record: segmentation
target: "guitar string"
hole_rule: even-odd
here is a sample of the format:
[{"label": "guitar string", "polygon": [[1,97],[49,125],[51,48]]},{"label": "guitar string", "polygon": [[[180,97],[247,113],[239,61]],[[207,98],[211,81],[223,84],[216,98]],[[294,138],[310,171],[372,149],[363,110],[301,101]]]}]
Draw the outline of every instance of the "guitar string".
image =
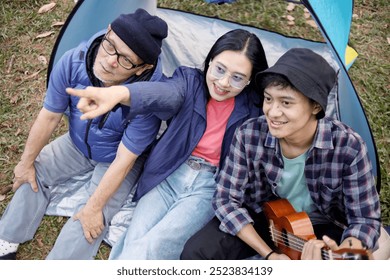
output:
[{"label": "guitar string", "polygon": [[[300,243],[292,244],[291,240],[288,241],[289,245],[286,247],[288,247],[297,251],[302,252],[303,247]],[[276,236],[276,239],[273,240],[280,243],[286,243],[285,241],[289,239],[283,236]],[[329,258],[329,255],[327,251],[326,250],[322,250],[321,253],[322,256],[326,258]]]},{"label": "guitar string", "polygon": [[285,233],[280,233],[282,232],[277,233],[273,232],[275,233],[271,236],[275,237],[277,239],[273,241],[282,242],[285,244],[288,242],[289,246],[290,247],[299,251],[301,251],[303,247],[304,242],[302,242],[298,239],[293,236],[292,237],[290,240],[288,237]]},{"label": "guitar string", "polygon": [[[288,235],[287,237],[285,233],[280,234],[282,235],[276,235],[275,233],[276,240],[274,237],[274,241],[284,244],[287,242],[290,245],[286,246],[297,251],[302,252],[304,242],[296,238],[296,236],[290,234],[286,234]],[[322,250],[321,253],[323,257],[328,258],[329,258],[329,254],[328,251],[324,250]],[[336,257],[334,253],[333,256],[335,256]],[[291,239],[287,238],[290,237]]]},{"label": "guitar string", "polygon": [[[287,234],[276,229],[272,227],[273,228],[270,227],[271,236],[274,236],[278,239],[273,241],[275,241],[286,244],[285,243],[287,242],[292,245],[287,247],[291,247],[291,248],[301,252],[303,248],[303,246],[306,242],[305,240],[292,234],[287,232]],[[327,250],[323,249],[322,251],[322,255],[327,258],[330,258],[330,254]],[[334,258],[341,257],[341,255],[333,252],[331,253]]]}]

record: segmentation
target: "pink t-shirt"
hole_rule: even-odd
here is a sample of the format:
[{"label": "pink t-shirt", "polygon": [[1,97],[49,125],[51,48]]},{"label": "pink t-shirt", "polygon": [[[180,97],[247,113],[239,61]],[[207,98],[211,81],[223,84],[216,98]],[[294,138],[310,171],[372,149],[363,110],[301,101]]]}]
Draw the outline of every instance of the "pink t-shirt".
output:
[{"label": "pink t-shirt", "polygon": [[202,158],[214,165],[218,166],[220,161],[221,149],[223,138],[226,130],[226,126],[229,118],[234,108],[235,98],[230,98],[227,100],[219,102],[211,98],[207,105],[207,123],[206,130],[200,141],[191,155]]}]

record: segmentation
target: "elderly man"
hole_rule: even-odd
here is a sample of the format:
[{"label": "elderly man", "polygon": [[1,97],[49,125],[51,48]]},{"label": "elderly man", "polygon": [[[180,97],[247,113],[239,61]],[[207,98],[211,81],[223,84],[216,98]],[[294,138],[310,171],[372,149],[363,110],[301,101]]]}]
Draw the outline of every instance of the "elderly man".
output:
[{"label": "elderly man", "polygon": [[[74,214],[65,225],[47,259],[92,259],[96,254],[111,219],[133,191],[135,183],[143,164],[145,152],[156,138],[162,118],[151,113],[143,114],[143,108],[135,104],[146,104],[143,95],[132,96],[135,105],[131,108],[119,105],[103,116],[88,121],[79,119],[82,113],[77,109],[78,98],[66,94],[66,88],[85,88],[89,86],[102,87],[140,82],[159,81],[163,76],[159,58],[161,51],[162,40],[167,36],[167,24],[157,16],[153,16],[140,8],[135,13],[121,15],[112,22],[107,29],[96,34],[88,41],[65,53],[52,71],[43,106],[30,132],[20,161],[14,169],[14,196],[0,220],[0,259],[15,259],[19,244],[32,239],[40,223],[53,196],[52,186],[65,185],[70,179],[91,172],[93,177],[83,185],[87,194],[85,201],[80,201],[78,206],[74,208]],[[69,131],[47,145],[67,108],[69,108]],[[158,113],[171,109],[159,107],[159,100],[154,99],[154,107]],[[162,97],[164,107],[169,98]],[[127,118],[130,109],[133,114],[131,119]]]}]

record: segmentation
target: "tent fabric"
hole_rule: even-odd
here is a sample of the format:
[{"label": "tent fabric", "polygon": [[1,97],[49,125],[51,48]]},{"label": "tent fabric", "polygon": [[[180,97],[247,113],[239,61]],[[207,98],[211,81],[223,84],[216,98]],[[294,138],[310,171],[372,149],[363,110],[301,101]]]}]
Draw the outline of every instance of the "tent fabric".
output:
[{"label": "tent fabric", "polygon": [[[320,30],[326,40],[329,47],[340,67],[339,80],[339,88],[337,97],[339,101],[339,113],[340,111],[339,119],[350,126],[361,135],[366,142],[369,152],[370,158],[372,162],[375,176],[377,180],[377,189],[380,190],[381,181],[379,162],[375,142],[366,116],[359,98],[347,72],[346,72],[355,60],[357,56],[357,52],[347,45],[348,44],[353,12],[353,0],[300,0],[309,11],[319,27]],[[362,110],[357,110],[358,107]]]},{"label": "tent fabric", "polygon": [[[263,44],[269,66],[273,65],[279,57],[289,49],[295,47],[304,47],[309,48],[323,56],[338,73],[338,83],[332,91],[328,101],[327,115],[341,120],[349,125],[361,135],[367,144],[375,175],[378,180],[377,188],[380,188],[379,162],[377,156],[375,143],[362,106],[347,72],[345,61],[339,58],[345,56],[348,40],[349,26],[345,28],[348,32],[343,31],[341,35],[334,35],[332,29],[322,31],[327,40],[326,43],[310,41],[303,38],[288,37],[274,32],[237,23],[175,10],[157,8],[156,0],[79,0],[75,8],[65,24],[58,38],[50,60],[48,72],[48,78],[52,67],[66,50],[75,46],[82,40],[87,40],[91,35],[107,26],[118,14],[134,12],[137,8],[141,7],[161,17],[167,22],[169,29],[168,37],[163,43],[162,54],[163,72],[170,77],[176,67],[180,65],[203,68],[202,63],[211,46],[217,38],[229,30],[236,28],[244,28],[256,34]],[[72,216],[75,206],[81,197],[85,197],[86,193],[83,186],[92,174],[86,174],[68,181],[66,186],[52,186],[54,194],[53,199],[47,210],[47,215]],[[342,18],[341,13],[334,11],[340,7],[339,2],[352,2],[352,0],[334,1],[336,6],[326,6],[324,0],[301,0],[319,23],[320,28],[330,28],[326,16],[335,14]],[[120,211],[113,219],[105,240],[111,246],[131,221],[132,203],[129,199]],[[317,15],[318,8],[329,10],[323,11]],[[343,9],[352,7],[347,5],[340,5]],[[316,2],[323,2],[321,6]],[[338,50],[333,46],[338,45]],[[104,17],[95,15],[105,15]]]},{"label": "tent fabric", "polygon": [[354,49],[349,46],[347,46],[345,56],[345,64],[348,70],[350,68],[356,59],[358,55],[358,54],[355,49]]},{"label": "tent fabric", "polygon": [[322,26],[321,30],[323,33],[325,38],[328,38],[329,42],[333,45],[335,51],[338,55],[345,66],[347,65],[346,60],[346,53],[352,19],[353,4],[353,0],[301,0],[305,5],[309,7],[309,12],[312,8],[311,12],[317,24]]},{"label": "tent fabric", "polygon": [[[316,23],[321,23],[329,39],[334,45],[335,50],[342,59],[345,66],[349,69],[357,57],[357,52],[347,45],[349,36],[352,17],[353,1],[325,0],[307,0],[302,2],[307,6],[309,2],[311,6],[318,18]],[[215,4],[234,3],[236,0],[204,0],[206,3]],[[300,3],[300,0],[295,1],[288,1],[286,2]],[[330,10],[329,7],[333,7]]]}]

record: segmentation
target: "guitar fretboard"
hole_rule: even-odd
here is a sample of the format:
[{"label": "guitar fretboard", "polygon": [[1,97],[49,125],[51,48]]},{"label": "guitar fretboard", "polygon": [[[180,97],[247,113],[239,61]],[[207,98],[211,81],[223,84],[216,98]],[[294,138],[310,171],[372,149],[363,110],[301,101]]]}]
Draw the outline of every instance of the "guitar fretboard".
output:
[{"label": "guitar fretboard", "polygon": [[[306,240],[286,231],[282,231],[278,230],[272,225],[269,226],[271,237],[274,242],[283,244],[285,246],[302,253],[303,247],[307,240]],[[326,260],[339,259],[360,259],[362,258],[357,258],[356,254],[346,254],[348,253],[340,254],[336,253],[329,250],[321,249],[321,255],[322,259]]]}]

